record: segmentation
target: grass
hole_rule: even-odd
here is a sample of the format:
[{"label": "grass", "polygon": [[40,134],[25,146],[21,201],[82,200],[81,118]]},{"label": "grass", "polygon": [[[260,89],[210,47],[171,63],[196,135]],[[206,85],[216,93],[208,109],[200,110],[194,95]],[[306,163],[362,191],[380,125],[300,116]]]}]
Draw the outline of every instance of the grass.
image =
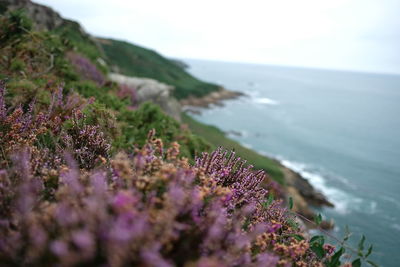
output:
[{"label": "grass", "polygon": [[198,122],[186,114],[183,114],[182,119],[183,119],[183,123],[187,124],[190,129],[193,133],[198,135],[202,137],[213,146],[213,148],[220,146],[230,150],[231,149],[235,151],[240,157],[245,159],[257,169],[262,169],[266,171],[270,175],[272,179],[283,185],[284,183],[284,175],[278,162],[275,161],[241,145],[237,142],[228,138],[221,130],[216,127]]},{"label": "grass", "polygon": [[99,39],[99,40],[110,64],[118,67],[119,70],[122,74],[132,76],[152,78],[175,87],[174,96],[179,99],[185,98],[191,95],[194,96],[203,96],[219,89],[218,85],[213,84],[201,81],[197,79],[188,73],[182,68],[172,61],[162,56],[156,52],[127,42],[109,39]]}]

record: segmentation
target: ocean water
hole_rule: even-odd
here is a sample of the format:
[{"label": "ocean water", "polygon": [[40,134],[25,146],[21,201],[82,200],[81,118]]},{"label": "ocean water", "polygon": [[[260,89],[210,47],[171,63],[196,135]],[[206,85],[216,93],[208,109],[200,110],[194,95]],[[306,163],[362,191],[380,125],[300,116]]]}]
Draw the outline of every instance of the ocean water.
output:
[{"label": "ocean water", "polygon": [[373,242],[374,252],[372,260],[386,267],[396,267],[400,265],[400,75],[391,75],[323,70],[194,60],[185,60],[190,66],[189,72],[201,79],[222,85],[228,89],[244,92],[248,96],[226,101],[224,107],[215,107],[202,111],[201,115],[192,115],[198,120],[218,127],[227,132],[232,131],[242,133],[230,136],[244,145],[267,155],[277,158],[285,165],[300,173],[335,204],[335,208],[323,208],[319,210],[325,218],[333,218],[336,224],[333,234],[342,238],[345,225],[349,226],[353,234],[351,244],[355,246],[362,233],[366,235],[368,244]]}]

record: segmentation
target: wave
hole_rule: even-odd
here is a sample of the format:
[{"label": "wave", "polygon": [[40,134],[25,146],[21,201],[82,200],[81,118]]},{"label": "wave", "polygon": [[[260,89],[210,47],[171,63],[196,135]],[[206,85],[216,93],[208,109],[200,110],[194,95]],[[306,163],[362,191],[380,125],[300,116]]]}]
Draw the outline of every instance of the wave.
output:
[{"label": "wave", "polygon": [[335,206],[334,210],[338,213],[343,215],[351,213],[352,211],[356,211],[365,213],[372,214],[376,213],[377,209],[377,202],[373,201],[367,201],[361,198],[355,196],[338,188],[328,185],[326,180],[321,174],[310,171],[308,166],[303,163],[295,162],[284,159],[280,159],[281,164],[290,169],[300,174],[301,176],[309,181],[311,185],[324,194],[330,202],[331,201]]},{"label": "wave", "polygon": [[277,105],[280,103],[277,101],[269,98],[263,97],[259,98],[253,98],[253,102],[261,104],[276,105]]}]

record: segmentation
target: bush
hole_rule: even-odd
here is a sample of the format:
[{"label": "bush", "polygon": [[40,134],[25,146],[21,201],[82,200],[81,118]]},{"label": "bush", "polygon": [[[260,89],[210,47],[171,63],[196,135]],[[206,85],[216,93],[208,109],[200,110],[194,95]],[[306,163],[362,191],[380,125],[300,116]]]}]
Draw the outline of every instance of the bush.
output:
[{"label": "bush", "polygon": [[192,167],[179,157],[179,145],[175,143],[165,150],[160,139],[154,139],[152,132],[147,143],[131,157],[120,152],[108,165],[105,160],[101,168],[88,173],[80,171],[74,160],[69,155],[65,157],[67,164],[55,170],[57,184],[54,188],[54,198],[46,201],[41,197],[46,189],[45,181],[31,173],[30,155],[28,151],[21,151],[14,154],[14,168],[0,171],[0,201],[2,220],[0,227],[2,242],[0,249],[0,261],[7,265],[42,265],[57,264],[63,266],[92,265],[128,266],[171,266],[175,265],[212,266],[275,266],[295,263],[299,266],[320,266],[320,261],[296,227],[289,223],[291,215],[275,201],[266,205],[262,204],[269,192],[259,187],[265,173],[247,168],[233,154],[218,150],[211,154],[204,154],[196,160],[196,165]]},{"label": "bush", "polygon": [[15,39],[29,32],[32,28],[32,22],[25,14],[23,10],[16,10],[8,12],[5,16],[0,17],[0,25],[3,25],[0,29],[0,47],[10,40]]}]

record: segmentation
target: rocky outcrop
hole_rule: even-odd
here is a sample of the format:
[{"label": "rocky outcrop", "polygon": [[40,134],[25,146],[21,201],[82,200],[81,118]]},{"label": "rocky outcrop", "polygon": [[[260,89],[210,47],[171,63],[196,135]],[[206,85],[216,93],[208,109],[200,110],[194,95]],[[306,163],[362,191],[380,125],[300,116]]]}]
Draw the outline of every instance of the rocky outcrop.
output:
[{"label": "rocky outcrop", "polygon": [[163,111],[175,119],[181,122],[181,108],[179,103],[176,99],[171,96],[171,92],[174,88],[174,87],[149,78],[131,77],[115,73],[111,73],[109,76],[110,80],[122,84],[135,88],[136,92],[137,98],[138,103],[149,101],[160,106]]},{"label": "rocky outcrop", "polygon": [[233,99],[244,95],[243,93],[234,91],[227,90],[223,88],[220,89],[220,90],[213,92],[202,97],[197,97],[191,96],[187,98],[181,100],[180,102],[183,107],[191,106],[198,107],[208,107],[212,104],[217,105],[223,105],[222,101],[230,99]]},{"label": "rocky outcrop", "polygon": [[[74,29],[80,33],[84,37],[88,39],[102,52],[101,46],[97,43],[96,39],[86,32],[79,23],[71,20],[65,19],[57,12],[51,8],[40,4],[35,3],[29,0],[0,0],[0,4],[6,6],[6,9],[9,10],[23,9],[25,13],[34,23],[33,25],[35,30],[40,31],[51,31],[56,29],[62,26],[69,25],[73,25]],[[103,60],[99,58],[98,60]]]},{"label": "rocky outcrop", "polygon": [[[293,198],[293,210],[312,222],[316,214],[311,207],[319,207],[324,206],[333,207],[334,205],[330,202],[326,198],[322,193],[317,191],[309,182],[298,173],[282,165],[281,166],[282,170],[284,174],[286,185],[285,190],[286,195]],[[323,221],[320,226],[323,229],[332,229],[334,225],[333,221]],[[315,226],[306,220],[302,220],[308,228],[315,228]]]},{"label": "rocky outcrop", "polygon": [[34,3],[28,0],[2,0],[1,3],[7,5],[8,10],[13,10],[21,8],[25,10],[27,15],[35,22],[35,26],[36,30],[43,31],[47,31],[52,30],[60,26],[64,21],[64,19],[57,12],[46,6]]}]

